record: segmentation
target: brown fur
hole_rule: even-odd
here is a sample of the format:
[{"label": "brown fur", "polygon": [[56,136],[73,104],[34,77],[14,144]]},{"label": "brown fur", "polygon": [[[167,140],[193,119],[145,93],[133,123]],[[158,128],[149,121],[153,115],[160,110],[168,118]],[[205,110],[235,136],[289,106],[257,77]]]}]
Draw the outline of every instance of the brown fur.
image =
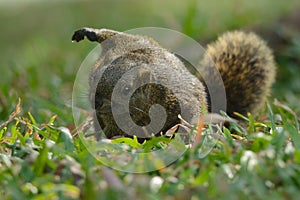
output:
[{"label": "brown fur", "polygon": [[[124,83],[124,87],[117,92],[121,95],[117,101],[122,102],[126,95],[124,88],[128,89],[151,80],[159,80],[163,84],[147,84],[137,89],[130,98],[129,107],[130,115],[135,124],[143,127],[150,123],[149,110],[152,105],[159,104],[165,108],[167,116],[166,122],[161,130],[163,133],[173,126],[179,123],[178,114],[182,114],[181,109],[187,111],[186,117],[188,121],[193,113],[201,114],[202,108],[207,106],[207,96],[204,86],[190,73],[179,59],[150,38],[143,36],[139,36],[127,34],[105,29],[96,29],[84,28],[75,32],[72,39],[78,41],[82,40],[86,36],[89,40],[100,42],[103,50],[100,57],[90,75],[90,100],[92,105],[95,105],[95,122],[99,122],[100,127],[108,138],[116,136],[126,136],[131,137],[130,133],[126,133],[117,126],[111,111],[111,103],[112,93],[117,83],[125,73],[139,66],[144,66],[131,75],[132,79]],[[243,114],[250,112],[256,113],[262,106],[267,96],[270,92],[270,88],[275,78],[275,63],[272,53],[263,40],[253,33],[246,33],[238,31],[224,33],[215,43],[208,45],[207,52],[200,64],[206,66],[216,66],[220,73],[224,83],[227,97],[227,112],[232,116],[234,111]],[[140,138],[147,138],[152,134],[147,132],[141,134]],[[203,74],[213,79],[215,74]],[[171,89],[165,86],[169,84],[175,87]]]},{"label": "brown fur", "polygon": [[237,112],[245,115],[249,112],[255,114],[263,105],[267,97],[270,93],[270,89],[275,79],[275,73],[276,69],[273,55],[271,51],[263,40],[253,33],[247,33],[240,31],[226,32],[213,43],[208,45],[206,55],[202,61],[201,64],[206,66],[215,64],[219,71],[223,80],[226,92],[227,100],[227,113],[233,117],[233,112]]}]

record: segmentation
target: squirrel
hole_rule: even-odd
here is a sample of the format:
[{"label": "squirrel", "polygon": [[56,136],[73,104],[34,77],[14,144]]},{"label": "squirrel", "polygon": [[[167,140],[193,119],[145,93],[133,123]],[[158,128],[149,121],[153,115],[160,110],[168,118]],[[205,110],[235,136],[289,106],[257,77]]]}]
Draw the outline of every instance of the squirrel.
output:
[{"label": "squirrel", "polygon": [[[102,51],[89,76],[89,99],[95,110],[94,119],[96,131],[102,130],[108,139],[118,136],[131,137],[135,135],[142,141],[154,135],[158,136],[165,133],[174,126],[180,123],[179,114],[187,121],[192,124],[198,123],[194,120],[203,114],[203,107],[209,111],[210,105],[209,93],[205,83],[190,72],[178,57],[162,47],[152,38],[145,36],[128,34],[107,29],[82,28],[74,32],[71,40],[79,42],[85,38],[91,41],[95,41],[101,44]],[[246,33],[242,31],[231,31],[223,34],[216,41],[208,45],[204,56],[198,65],[209,66],[216,66],[223,80],[226,94],[227,106],[227,112],[229,116],[234,117],[234,111],[244,115],[249,112],[254,113],[261,109],[267,97],[270,93],[271,87],[275,79],[276,66],[272,52],[264,40],[254,33]],[[162,105],[165,110],[152,109],[152,105]],[[201,74],[205,76],[214,78],[215,74]],[[127,118],[132,119],[133,123],[128,122]],[[150,126],[152,122],[160,125]],[[158,131],[155,127],[160,126]],[[115,118],[120,119],[118,123]],[[122,120],[126,120],[122,125]]]}]

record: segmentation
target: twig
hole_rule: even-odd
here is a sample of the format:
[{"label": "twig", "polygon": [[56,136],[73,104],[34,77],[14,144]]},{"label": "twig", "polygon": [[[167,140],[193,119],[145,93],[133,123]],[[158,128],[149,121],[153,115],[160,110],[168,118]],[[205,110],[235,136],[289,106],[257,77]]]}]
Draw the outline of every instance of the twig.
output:
[{"label": "twig", "polygon": [[10,122],[12,122],[17,115],[21,112],[21,100],[19,97],[18,102],[18,103],[15,109],[15,111],[10,114],[9,119],[0,125],[0,129],[2,129],[2,128],[7,126]]}]

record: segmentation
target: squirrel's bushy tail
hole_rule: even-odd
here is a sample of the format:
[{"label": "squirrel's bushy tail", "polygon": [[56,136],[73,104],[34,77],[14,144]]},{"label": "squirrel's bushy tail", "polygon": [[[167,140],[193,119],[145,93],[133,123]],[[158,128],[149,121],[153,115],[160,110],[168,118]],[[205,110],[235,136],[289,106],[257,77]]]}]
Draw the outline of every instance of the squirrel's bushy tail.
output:
[{"label": "squirrel's bushy tail", "polygon": [[[274,58],[272,52],[264,40],[263,40],[254,33],[247,33],[240,31],[233,31],[225,33],[217,39],[217,41],[208,45],[207,49],[207,53],[202,60],[201,64],[205,66],[216,66],[220,73],[224,83],[226,93],[227,105],[227,113],[231,116],[233,116],[233,112],[237,112],[246,115],[248,111],[255,114],[264,104],[266,98],[269,94],[273,83],[275,79],[275,74],[276,70]],[[209,75],[205,75],[213,78],[213,75]],[[208,95],[209,97],[209,91],[207,91]]]}]

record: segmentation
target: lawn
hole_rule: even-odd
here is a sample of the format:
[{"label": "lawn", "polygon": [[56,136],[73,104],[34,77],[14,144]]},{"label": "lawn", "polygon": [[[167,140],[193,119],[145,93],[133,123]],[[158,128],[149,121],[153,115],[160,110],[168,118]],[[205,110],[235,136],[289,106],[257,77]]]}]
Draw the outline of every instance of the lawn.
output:
[{"label": "lawn", "polygon": [[[300,137],[299,133],[300,103],[300,37],[299,20],[300,2],[296,0],[284,1],[259,0],[249,1],[221,1],[214,0],[164,1],[110,0],[92,1],[55,1],[50,3],[42,1],[22,2],[17,0],[8,2],[0,1],[0,22],[1,26],[0,51],[0,90],[0,199],[185,199],[296,199],[300,194]],[[179,31],[190,36],[204,45],[225,31],[236,29],[253,30],[262,36],[273,49],[278,66],[276,82],[266,105],[259,113],[253,113],[243,117],[247,125],[242,128],[233,122],[231,130],[221,127],[215,139],[215,145],[208,155],[204,156],[200,145],[186,149],[182,156],[173,163],[158,170],[142,173],[129,173],[124,170],[116,170],[106,166],[108,160],[94,159],[81,132],[76,132],[72,112],[72,90],[79,67],[87,55],[97,45],[86,41],[77,44],[70,41],[74,31],[82,27],[108,28],[123,31],[140,27],[163,27]],[[140,144],[135,140],[127,140],[105,141],[103,150],[122,151],[125,147],[132,156],[137,151],[148,152],[153,148],[161,149],[171,141],[160,139]],[[160,160],[156,163],[145,163],[155,167],[164,165]],[[115,169],[119,163],[112,158],[111,163],[116,164]]]}]

